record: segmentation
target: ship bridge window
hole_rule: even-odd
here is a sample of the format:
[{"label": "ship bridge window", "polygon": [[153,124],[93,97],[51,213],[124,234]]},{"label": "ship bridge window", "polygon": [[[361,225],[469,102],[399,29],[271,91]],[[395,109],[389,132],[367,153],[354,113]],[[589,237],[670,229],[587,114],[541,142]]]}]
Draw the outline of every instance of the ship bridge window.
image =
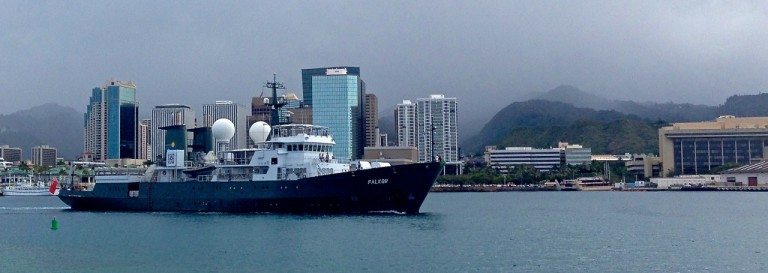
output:
[{"label": "ship bridge window", "polygon": [[268,172],[269,168],[268,166],[257,166],[253,168],[253,173],[256,174],[266,174]]},{"label": "ship bridge window", "polygon": [[[275,144],[269,143],[258,143],[260,144],[256,144],[255,147],[256,148],[258,149],[269,150],[273,149],[273,145]],[[251,154],[252,156],[252,153]]]},{"label": "ship bridge window", "polygon": [[287,151],[293,151],[293,146],[295,145],[287,145]]},{"label": "ship bridge window", "polygon": [[298,147],[299,148],[298,151],[304,151],[304,145],[303,144],[299,144]]}]

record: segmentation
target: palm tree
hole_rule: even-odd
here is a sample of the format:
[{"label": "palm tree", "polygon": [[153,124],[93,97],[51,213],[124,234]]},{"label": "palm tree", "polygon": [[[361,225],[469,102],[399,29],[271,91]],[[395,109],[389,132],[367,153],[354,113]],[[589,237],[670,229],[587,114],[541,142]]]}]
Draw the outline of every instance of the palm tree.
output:
[{"label": "palm tree", "polygon": [[26,173],[28,173],[31,169],[29,165],[27,165],[26,161],[21,161],[21,163],[19,165],[18,169]]}]

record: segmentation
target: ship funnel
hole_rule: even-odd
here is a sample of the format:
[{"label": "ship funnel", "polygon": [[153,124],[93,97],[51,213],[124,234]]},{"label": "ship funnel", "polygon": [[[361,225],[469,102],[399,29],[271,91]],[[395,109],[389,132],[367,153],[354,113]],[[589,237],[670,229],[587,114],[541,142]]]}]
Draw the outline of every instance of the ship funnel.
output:
[{"label": "ship funnel", "polygon": [[267,123],[262,121],[259,121],[255,123],[249,128],[249,135],[251,139],[255,143],[259,143],[265,141],[269,135],[271,128]]}]

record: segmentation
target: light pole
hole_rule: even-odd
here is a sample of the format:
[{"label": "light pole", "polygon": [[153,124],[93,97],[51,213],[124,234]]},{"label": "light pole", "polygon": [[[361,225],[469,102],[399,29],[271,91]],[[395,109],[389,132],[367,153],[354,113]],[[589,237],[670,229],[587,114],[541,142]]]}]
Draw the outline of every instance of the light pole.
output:
[{"label": "light pole", "polygon": [[430,137],[431,146],[430,144],[431,158],[433,160],[435,160],[434,147],[434,140],[435,136],[434,133],[435,129],[434,122],[434,117],[430,117],[431,139]]}]

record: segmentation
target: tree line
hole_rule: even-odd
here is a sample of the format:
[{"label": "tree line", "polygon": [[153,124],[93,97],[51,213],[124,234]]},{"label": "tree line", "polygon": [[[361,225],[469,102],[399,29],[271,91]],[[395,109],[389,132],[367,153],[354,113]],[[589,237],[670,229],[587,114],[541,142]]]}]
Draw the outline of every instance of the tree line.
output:
[{"label": "tree line", "polygon": [[570,180],[582,177],[602,177],[607,181],[616,182],[642,180],[647,180],[647,177],[637,177],[629,173],[626,168],[623,161],[593,161],[588,164],[575,165],[561,164],[548,171],[541,171],[530,165],[507,166],[503,168],[495,168],[482,164],[466,164],[462,175],[445,175],[438,177],[437,184],[462,185],[482,185],[486,184],[507,185],[539,185],[549,181],[556,181],[561,182],[565,180]]}]

